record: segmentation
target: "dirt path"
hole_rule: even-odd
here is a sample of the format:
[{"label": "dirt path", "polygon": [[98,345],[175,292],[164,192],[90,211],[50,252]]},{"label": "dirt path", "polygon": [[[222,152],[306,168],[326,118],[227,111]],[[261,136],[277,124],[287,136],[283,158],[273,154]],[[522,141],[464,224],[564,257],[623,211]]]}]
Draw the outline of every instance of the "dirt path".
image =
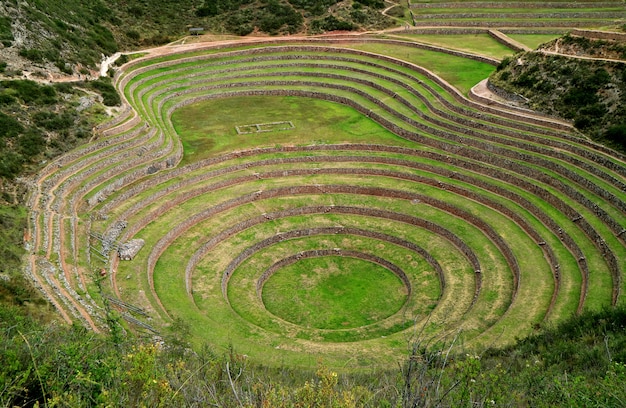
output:
[{"label": "dirt path", "polygon": [[626,64],[626,60],[620,59],[603,58],[584,56],[578,55],[574,55],[560,52],[557,46],[557,51],[539,50],[532,51],[534,52],[549,55],[561,56],[566,57],[583,60],[596,61],[612,62]]},{"label": "dirt path", "polygon": [[507,111],[529,118],[539,119],[549,123],[556,123],[574,128],[571,123],[557,118],[549,117],[540,114],[528,109],[524,108],[513,102],[497,95],[490,90],[487,85],[488,80],[486,79],[477,84],[471,89],[470,94],[476,96],[478,100],[474,100],[476,102],[500,109],[500,110]]}]

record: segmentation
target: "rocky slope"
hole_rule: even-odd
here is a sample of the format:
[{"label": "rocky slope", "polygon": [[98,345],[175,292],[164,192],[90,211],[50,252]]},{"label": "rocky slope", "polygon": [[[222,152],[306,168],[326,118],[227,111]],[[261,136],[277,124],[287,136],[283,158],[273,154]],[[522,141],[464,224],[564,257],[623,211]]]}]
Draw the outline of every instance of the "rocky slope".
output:
[{"label": "rocky slope", "polygon": [[542,46],[536,51],[520,53],[503,61],[489,80],[490,85],[522,98],[526,106],[553,116],[557,116],[571,120],[577,128],[597,141],[608,144],[622,151],[626,150],[626,42],[566,36]]},{"label": "rocky slope", "polygon": [[189,28],[203,28],[205,32],[244,35],[252,33],[274,35],[302,33],[318,33],[336,30],[356,30],[388,27],[392,21],[380,12],[385,6],[382,0],[203,0],[158,1],[154,0],[137,1],[115,0],[106,2],[99,0],[80,1],[76,0],[7,0],[0,3],[0,61],[5,64],[4,75],[31,75],[44,79],[55,79],[61,76],[88,77],[97,75],[97,67],[104,56],[109,56],[121,49],[127,50],[164,44],[189,34]]}]

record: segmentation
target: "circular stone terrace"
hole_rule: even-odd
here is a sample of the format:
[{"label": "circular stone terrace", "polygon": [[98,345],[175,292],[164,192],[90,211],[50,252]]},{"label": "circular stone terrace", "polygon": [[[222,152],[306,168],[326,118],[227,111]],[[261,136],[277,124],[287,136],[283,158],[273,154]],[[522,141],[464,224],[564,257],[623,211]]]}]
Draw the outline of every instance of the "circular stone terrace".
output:
[{"label": "circular stone terrace", "polygon": [[[56,160],[41,172],[31,197],[29,274],[67,322],[77,321],[97,331],[106,331],[105,310],[115,308],[129,329],[161,333],[177,318],[189,323],[192,343],[230,346],[261,361],[311,366],[321,356],[332,363],[355,367],[389,363],[405,353],[408,342],[420,335],[434,340],[456,335],[467,348],[509,343],[540,326],[588,309],[623,303],[626,250],[626,167],[624,156],[589,141],[566,124],[509,107],[473,101],[419,64],[381,53],[385,49],[414,50],[418,45],[401,41],[343,38],[336,40],[279,40],[199,46],[166,55],[142,57],[125,65],[115,80],[126,101],[120,115],[98,129],[96,140]],[[199,111],[208,124],[236,118],[229,134],[213,141],[200,158],[194,159],[184,135],[196,125]],[[375,130],[372,137],[330,131],[324,140],[306,140],[314,126],[341,123],[330,114],[334,108]],[[283,107],[286,116],[251,121],[252,111]],[[130,241],[143,244],[130,261],[121,261],[116,251]],[[263,132],[237,132],[235,127],[252,125]],[[281,131],[257,124],[290,123]],[[494,65],[497,61],[470,55],[471,59]],[[229,105],[235,113],[223,120]]]}]

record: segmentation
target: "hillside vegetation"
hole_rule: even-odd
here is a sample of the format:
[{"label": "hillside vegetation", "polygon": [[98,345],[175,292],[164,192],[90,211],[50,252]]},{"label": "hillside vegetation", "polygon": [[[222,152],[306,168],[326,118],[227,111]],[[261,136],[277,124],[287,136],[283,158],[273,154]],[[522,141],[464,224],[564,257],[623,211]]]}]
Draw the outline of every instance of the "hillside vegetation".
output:
[{"label": "hillside vegetation", "polygon": [[223,352],[206,346],[195,352],[190,351],[184,339],[187,328],[179,323],[175,336],[169,337],[162,346],[146,340],[124,339],[116,335],[106,337],[92,333],[81,327],[43,326],[14,307],[0,306],[0,406],[99,407],[119,406],[136,407],[327,407],[339,408],[362,407],[488,407],[492,406],[569,407],[575,406],[612,407],[623,406],[626,399],[625,330],[626,310],[618,309],[585,314],[503,350],[488,350],[481,354],[448,354],[451,342],[427,351],[428,339],[418,338],[407,344],[407,359],[387,371],[339,374],[319,362],[317,371],[288,368],[271,369],[256,365],[234,349]]},{"label": "hillside vegetation", "polygon": [[[620,42],[590,39],[568,35],[546,44],[536,51],[521,53],[503,60],[498,69],[490,78],[490,83],[512,95],[520,95],[524,98],[523,105],[556,117],[561,117],[572,121],[574,126],[600,143],[604,143],[622,151],[626,151],[626,60],[626,44]],[[556,49],[574,56],[551,54]]]},{"label": "hillside vegetation", "polygon": [[245,35],[253,33],[267,35],[294,34],[298,33],[307,34],[338,30],[380,29],[391,25],[391,20],[380,13],[384,5],[383,0],[360,0],[350,1],[328,0],[202,0],[163,1],[149,0],[131,2],[120,0],[105,2],[101,0],[78,1],[30,0],[26,1],[11,0],[0,3],[0,60],[8,63],[8,72],[20,73],[23,68],[45,75],[48,71],[63,74],[81,73],[85,75],[93,71],[104,55],[108,56],[118,51],[165,44],[189,33],[189,27],[203,28],[206,32]]}]

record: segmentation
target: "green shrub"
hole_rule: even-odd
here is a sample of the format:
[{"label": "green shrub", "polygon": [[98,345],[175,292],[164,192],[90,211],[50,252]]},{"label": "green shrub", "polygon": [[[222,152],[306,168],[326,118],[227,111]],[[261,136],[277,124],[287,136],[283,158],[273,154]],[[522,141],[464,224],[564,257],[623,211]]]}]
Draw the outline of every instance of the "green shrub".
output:
[{"label": "green shrub", "polygon": [[5,151],[0,157],[0,177],[8,179],[12,179],[21,173],[23,163],[23,157],[15,152],[9,151]]},{"label": "green shrub", "polygon": [[140,6],[136,5],[132,5],[127,9],[128,14],[136,18],[140,18],[144,15],[144,11],[143,10]]},{"label": "green shrub", "polygon": [[362,24],[366,22],[368,17],[366,13],[360,10],[351,10],[350,15],[351,19],[356,22]]},{"label": "green shrub", "polygon": [[622,148],[626,149],[626,124],[620,124],[611,127],[605,132],[604,137],[611,142],[616,144],[622,146]]},{"label": "green shrub", "polygon": [[133,29],[126,31],[126,36],[130,39],[134,41],[139,41],[141,37],[141,36],[139,32]]},{"label": "green shrub", "polygon": [[45,61],[45,59],[43,51],[36,49],[20,49],[18,55],[27,59],[35,63],[41,63]]},{"label": "green shrub", "polygon": [[359,3],[364,5],[370,7],[378,9],[384,8],[385,6],[384,2],[381,0],[353,0],[356,2],[354,3]]},{"label": "green shrub", "polygon": [[512,58],[510,57],[507,57],[503,58],[497,67],[496,70],[499,71],[503,70],[505,68],[510,65]]},{"label": "green shrub", "polygon": [[75,90],[73,86],[69,83],[63,82],[57,82],[59,83],[54,83],[53,85],[57,91],[66,94],[74,94]]},{"label": "green shrub", "polygon": [[28,158],[35,156],[43,152],[46,146],[46,141],[42,134],[35,129],[29,129],[25,134],[21,135],[18,139],[19,152],[23,155]]},{"label": "green shrub", "polygon": [[0,106],[5,105],[10,105],[18,101],[17,100],[17,99],[8,93],[4,92],[0,93]]},{"label": "green shrub", "polygon": [[357,27],[350,22],[345,20],[339,19],[332,15],[320,20],[314,20],[312,24],[313,31],[351,31]]},{"label": "green shrub", "polygon": [[14,39],[13,32],[12,34],[11,19],[7,16],[0,16],[0,42],[6,47],[10,47]]},{"label": "green shrub", "polygon": [[255,17],[251,10],[247,9],[243,9],[245,10],[240,10],[230,15],[227,20],[226,25],[227,30],[241,36],[246,35],[250,33],[254,30],[254,26],[252,23]]},{"label": "green shrub", "polygon": [[599,100],[598,96],[594,93],[590,93],[587,89],[581,88],[573,87],[563,94],[561,100],[563,104],[571,109],[578,109],[586,105],[592,104],[596,104]]},{"label": "green shrub", "polygon": [[314,16],[318,16],[323,14],[327,11],[329,7],[335,4],[340,2],[340,0],[290,0],[290,3],[296,8],[305,10]]},{"label": "green shrub", "polygon": [[387,15],[398,18],[404,18],[405,16],[405,8],[399,5],[393,7],[387,11]]},{"label": "green shrub", "polygon": [[115,88],[112,84],[110,78],[102,77],[97,80],[89,82],[88,86],[93,89],[100,93],[103,98],[103,104],[107,106],[115,106],[121,104],[121,99]]},{"label": "green shrub", "polygon": [[116,60],[114,65],[117,66],[121,66],[131,60],[127,54],[121,54],[119,58]]},{"label": "green shrub", "polygon": [[142,39],[142,44],[150,46],[154,45],[155,46],[166,44],[170,42],[171,42],[171,38],[169,36],[161,34],[157,34],[147,38]]},{"label": "green shrub", "polygon": [[61,60],[57,60],[55,63],[55,66],[62,72],[66,74],[70,75],[74,72],[73,71],[71,66],[72,65]]},{"label": "green shrub", "polygon": [[70,128],[74,122],[73,118],[69,113],[58,114],[53,112],[45,111],[41,111],[33,115],[33,119],[36,125],[50,131],[58,131]]},{"label": "green shrub", "polygon": [[117,52],[118,48],[117,44],[110,30],[105,27],[101,25],[95,24],[92,28],[87,34],[89,39],[99,48],[105,52],[111,54]]},{"label": "green shrub", "polygon": [[537,81],[538,81],[538,77],[533,74],[534,73],[528,72],[524,72],[516,78],[513,82],[514,85],[524,88],[532,88]]},{"label": "green shrub", "polygon": [[13,138],[17,136],[22,133],[24,129],[22,125],[13,117],[0,112],[0,138]]},{"label": "green shrub", "polygon": [[199,7],[196,11],[196,15],[199,17],[212,17],[218,15],[220,12],[217,2],[208,2],[208,4],[203,5],[205,6]]},{"label": "green shrub", "polygon": [[42,104],[47,105],[55,103],[57,101],[55,88],[53,86],[45,85],[40,85],[33,81],[29,80],[17,80],[13,81],[4,81],[0,82],[0,86],[6,88],[15,90],[15,96],[20,99],[26,104]]},{"label": "green shrub", "polygon": [[35,63],[42,63],[46,61],[54,62],[60,59],[60,55],[59,50],[50,48],[45,50],[35,49],[20,49],[18,54],[23,57]]}]

